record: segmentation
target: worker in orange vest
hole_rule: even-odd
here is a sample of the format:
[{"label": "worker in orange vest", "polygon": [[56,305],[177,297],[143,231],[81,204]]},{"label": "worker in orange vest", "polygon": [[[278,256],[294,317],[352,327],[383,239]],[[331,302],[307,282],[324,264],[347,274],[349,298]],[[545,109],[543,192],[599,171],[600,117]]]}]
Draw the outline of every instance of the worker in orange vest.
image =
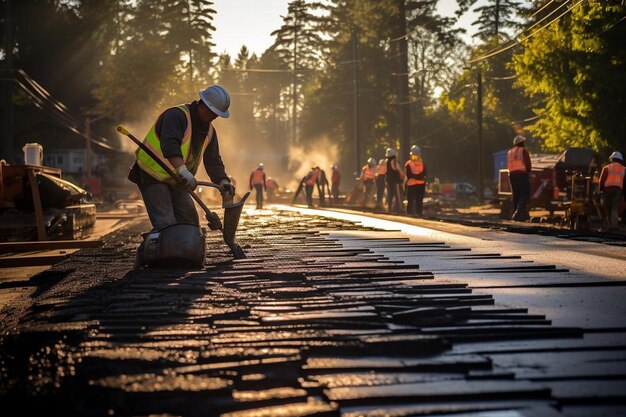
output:
[{"label": "worker in orange vest", "polygon": [[367,162],[362,168],[360,178],[362,182],[363,186],[363,191],[364,195],[362,204],[364,208],[371,197],[372,198],[374,187],[374,182],[376,175],[376,162],[374,158],[370,157]]},{"label": "worker in orange vest", "polygon": [[607,218],[607,222],[609,229],[618,227],[619,213],[619,207],[621,202],[622,196],[626,189],[625,183],[626,175],[626,167],[624,166],[623,155],[619,152],[613,152],[609,158],[610,163],[604,166],[601,172],[599,183],[599,190],[603,195],[605,210]]},{"label": "worker in orange vest", "polygon": [[395,213],[399,214],[403,212],[403,204],[401,199],[402,191],[402,185],[404,176],[404,172],[397,160],[396,155],[396,150],[392,148],[387,148],[386,153],[386,162],[387,170],[386,175],[387,195],[388,213]]},{"label": "worker in orange vest", "polygon": [[423,212],[423,201],[425,190],[426,167],[421,157],[421,150],[417,145],[413,145],[410,150],[410,160],[405,163],[406,180],[407,208],[407,214],[414,216],[422,216]]},{"label": "worker in orange vest", "polygon": [[314,166],[304,179],[306,194],[307,205],[310,209],[314,207],[312,198],[313,194],[313,189],[314,185],[317,185],[319,190],[319,180],[320,170],[318,166]]},{"label": "worker in orange vest", "polygon": [[387,167],[385,159],[380,159],[377,167],[375,183],[376,185],[376,198],[377,200],[375,210],[383,210],[383,200],[385,192],[386,179]]},{"label": "worker in orange vest", "polygon": [[260,163],[256,169],[251,173],[249,181],[250,189],[251,190],[254,188],[256,191],[256,208],[260,210],[263,206],[263,189],[267,190],[266,183],[266,176],[264,172],[264,164]]},{"label": "worker in orange vest", "polygon": [[507,168],[509,171],[509,178],[512,192],[513,214],[512,219],[518,221],[526,221],[530,218],[528,210],[528,205],[530,197],[530,182],[531,162],[529,154],[525,147],[525,137],[517,134],[513,142],[514,146],[507,152]]},{"label": "worker in orange vest", "polygon": [[332,164],[331,186],[331,190],[333,202],[336,206],[338,204],[339,198],[339,188],[341,179],[341,175],[336,164]]}]

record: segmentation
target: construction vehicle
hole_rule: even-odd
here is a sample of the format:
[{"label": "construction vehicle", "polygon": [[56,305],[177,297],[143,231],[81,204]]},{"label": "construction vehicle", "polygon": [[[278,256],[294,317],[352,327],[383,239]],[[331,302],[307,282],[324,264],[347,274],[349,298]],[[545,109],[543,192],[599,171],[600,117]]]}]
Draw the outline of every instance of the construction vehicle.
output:
[{"label": "construction vehicle", "polygon": [[[593,150],[585,148],[571,148],[560,154],[551,154],[531,155],[532,169],[530,175],[530,181],[531,197],[529,203],[529,208],[540,208],[549,211],[549,218],[554,219],[555,211],[559,210],[566,211],[562,223],[576,230],[588,230],[592,216],[600,217],[599,200],[596,192],[600,166],[598,158]],[[498,197],[501,209],[500,216],[504,219],[511,219],[512,207],[510,197],[512,193],[509,180],[509,173],[507,169],[500,169],[498,180]]]}]

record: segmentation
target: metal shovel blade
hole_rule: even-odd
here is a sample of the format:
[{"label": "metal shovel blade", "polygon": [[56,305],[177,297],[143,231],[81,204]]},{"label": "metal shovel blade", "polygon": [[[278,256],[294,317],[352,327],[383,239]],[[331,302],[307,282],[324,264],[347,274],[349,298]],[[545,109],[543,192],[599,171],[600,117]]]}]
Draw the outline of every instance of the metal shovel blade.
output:
[{"label": "metal shovel blade", "polygon": [[232,248],[235,243],[235,235],[238,227],[239,221],[243,207],[246,201],[250,194],[251,193],[247,192],[240,201],[234,204],[224,205],[223,235],[224,242],[230,247]]}]

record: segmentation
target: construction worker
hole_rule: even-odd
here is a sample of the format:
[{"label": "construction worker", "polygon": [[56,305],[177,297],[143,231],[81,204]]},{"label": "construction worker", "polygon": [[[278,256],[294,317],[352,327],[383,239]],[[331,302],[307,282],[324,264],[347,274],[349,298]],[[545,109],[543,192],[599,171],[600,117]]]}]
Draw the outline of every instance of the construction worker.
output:
[{"label": "construction worker", "polygon": [[607,218],[607,222],[609,229],[613,229],[618,226],[619,214],[619,207],[621,203],[622,195],[626,189],[625,183],[626,179],[626,169],[622,154],[616,151],[611,154],[609,158],[610,163],[604,166],[601,172],[600,179],[598,184],[599,190],[603,195],[605,210]]},{"label": "construction worker", "polygon": [[[211,180],[220,185],[222,197],[228,199],[235,195],[235,189],[226,173],[219,150],[217,133],[211,122],[218,117],[229,118],[230,97],[226,90],[218,85],[213,85],[199,92],[199,99],[190,103],[169,108],[160,114],[145,137],[144,144],[154,150],[158,157],[176,171],[185,185],[181,185],[173,179],[146,153],[140,149],[136,152],[136,160],[129,173],[128,179],[137,184],[143,197],[146,209],[154,232],[176,223],[188,223],[199,225],[199,219],[193,200],[185,187],[193,191],[197,185],[195,175],[202,161]],[[214,230],[220,227],[218,218],[208,224]]]},{"label": "construction worker", "polygon": [[262,209],[263,205],[263,190],[267,190],[266,183],[266,176],[264,170],[264,163],[259,163],[258,167],[254,170],[252,172],[249,179],[249,184],[250,190],[255,189],[256,193],[256,209]]},{"label": "construction worker", "polygon": [[410,160],[406,162],[405,167],[407,181],[406,182],[407,206],[407,214],[413,216],[415,215],[422,216],[423,212],[423,201],[425,190],[426,167],[421,157],[421,151],[419,147],[415,145],[413,145],[410,150]]},{"label": "construction worker", "polygon": [[383,210],[383,200],[385,192],[386,181],[387,165],[385,159],[380,159],[377,168],[375,181],[376,187],[376,205],[375,210]]},{"label": "construction worker", "polygon": [[396,158],[396,150],[392,148],[387,148],[385,156],[386,156],[386,163],[387,171],[386,176],[388,213],[401,213],[403,204],[401,200],[400,201],[402,183],[404,174]]},{"label": "construction worker", "polygon": [[509,176],[512,192],[513,214],[512,219],[518,221],[526,221],[530,218],[528,210],[528,205],[530,197],[530,182],[531,162],[529,154],[525,148],[525,137],[521,135],[517,135],[513,142],[514,146],[507,152],[507,168],[509,171]]},{"label": "construction worker", "polygon": [[[319,201],[320,207],[326,207],[326,191],[328,190],[329,186],[328,180],[324,170],[320,168],[319,167],[318,188]],[[330,194],[329,197],[330,200]]]},{"label": "construction worker", "polygon": [[367,162],[362,168],[360,178],[363,184],[363,190],[364,194],[362,206],[365,207],[367,203],[372,197],[375,183],[374,182],[376,175],[376,161],[374,158],[370,157]]},{"label": "construction worker", "polygon": [[278,186],[279,187],[277,183],[273,178],[269,177],[268,176],[266,183],[267,200],[271,203],[274,199],[274,193],[278,190]]},{"label": "construction worker", "polygon": [[334,164],[330,167],[332,168],[331,183],[331,191],[334,205],[337,205],[339,200],[339,188],[341,179],[341,175],[338,169],[337,164]]},{"label": "construction worker", "polygon": [[309,172],[304,179],[306,195],[307,204],[310,209],[314,207],[312,198],[314,185],[317,185],[319,188],[319,174],[320,172],[319,167],[315,166]]}]

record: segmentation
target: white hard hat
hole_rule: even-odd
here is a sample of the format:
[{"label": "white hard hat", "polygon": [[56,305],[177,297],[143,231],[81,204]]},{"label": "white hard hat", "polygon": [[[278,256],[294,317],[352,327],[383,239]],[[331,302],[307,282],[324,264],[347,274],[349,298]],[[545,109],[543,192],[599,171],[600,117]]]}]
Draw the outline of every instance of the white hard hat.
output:
[{"label": "white hard hat", "polygon": [[396,156],[396,150],[392,148],[387,148],[386,151],[385,155],[387,158],[391,157]]},{"label": "white hard hat", "polygon": [[264,169],[264,165],[263,163],[259,163],[258,168],[258,169],[262,170]]},{"label": "white hard hat", "polygon": [[337,169],[337,164],[332,164],[331,167],[333,169]]},{"label": "white hard hat", "polygon": [[367,164],[370,166],[375,166],[376,164],[376,160],[372,157],[371,157],[367,160]]},{"label": "white hard hat", "polygon": [[385,159],[380,159],[378,163],[378,165],[382,165],[386,163]]},{"label": "white hard hat", "polygon": [[218,116],[224,118],[228,118],[229,116],[230,97],[227,91],[222,87],[218,85],[213,85],[199,92],[200,98],[205,105]]},{"label": "white hard hat", "polygon": [[414,155],[418,156],[421,155],[421,150],[418,145],[413,145],[410,150],[410,155]]},{"label": "white hard hat", "polygon": [[518,145],[518,144],[523,142],[527,139],[525,137],[521,135],[518,135],[514,138],[513,143],[514,145]]},{"label": "white hard hat", "polygon": [[609,159],[618,159],[623,161],[623,157],[621,153],[617,151],[615,151],[610,155]]}]

